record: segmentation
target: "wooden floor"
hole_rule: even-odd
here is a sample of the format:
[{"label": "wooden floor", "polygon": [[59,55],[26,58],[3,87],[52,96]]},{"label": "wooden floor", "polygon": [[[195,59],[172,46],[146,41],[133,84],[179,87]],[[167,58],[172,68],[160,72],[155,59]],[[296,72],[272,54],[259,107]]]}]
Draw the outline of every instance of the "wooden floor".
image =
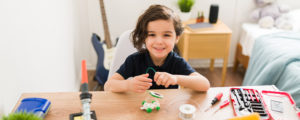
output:
[{"label": "wooden floor", "polygon": [[[215,68],[214,71],[211,71],[207,68],[196,68],[195,70],[204,76],[210,81],[211,87],[220,87],[221,85],[221,78],[222,68]],[[239,67],[237,70],[237,72],[233,72],[232,69],[233,68],[227,68],[227,72],[225,86],[240,86],[242,85],[242,81],[245,73],[245,71],[243,68]],[[89,90],[93,90],[93,89],[97,84],[97,82],[93,80],[95,72],[95,70],[88,70],[89,80]],[[100,87],[96,90],[104,90],[102,89],[104,88]]]}]

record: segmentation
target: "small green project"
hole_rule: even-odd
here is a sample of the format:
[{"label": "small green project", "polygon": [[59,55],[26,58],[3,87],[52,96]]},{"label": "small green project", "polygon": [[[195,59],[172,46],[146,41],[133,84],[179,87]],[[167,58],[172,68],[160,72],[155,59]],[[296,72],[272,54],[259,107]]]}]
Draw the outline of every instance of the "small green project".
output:
[{"label": "small green project", "polygon": [[153,91],[150,91],[148,92],[150,96],[145,99],[147,100],[142,101],[142,107],[139,109],[144,110],[148,113],[151,113],[153,109],[156,109],[157,111],[160,110],[160,104],[158,99],[162,99],[163,97],[163,95]]}]

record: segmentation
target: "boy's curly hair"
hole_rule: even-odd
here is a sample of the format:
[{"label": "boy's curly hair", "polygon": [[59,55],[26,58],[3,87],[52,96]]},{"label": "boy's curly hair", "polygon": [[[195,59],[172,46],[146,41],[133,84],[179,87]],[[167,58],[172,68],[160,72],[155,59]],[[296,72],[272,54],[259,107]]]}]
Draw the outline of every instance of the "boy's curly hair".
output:
[{"label": "boy's curly hair", "polygon": [[161,5],[152,5],[140,16],[136,25],[136,27],[132,33],[132,41],[134,46],[139,52],[143,52],[147,50],[143,46],[144,44],[148,34],[147,27],[149,22],[162,19],[163,20],[172,20],[175,29],[176,35],[177,36],[181,35],[181,34],[183,30],[180,18],[179,17],[173,10],[165,6]]}]

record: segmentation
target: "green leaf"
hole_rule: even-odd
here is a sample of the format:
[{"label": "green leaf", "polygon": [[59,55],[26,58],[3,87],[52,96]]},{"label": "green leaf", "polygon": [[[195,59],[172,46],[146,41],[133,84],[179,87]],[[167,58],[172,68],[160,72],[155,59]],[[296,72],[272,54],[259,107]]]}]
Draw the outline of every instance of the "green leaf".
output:
[{"label": "green leaf", "polygon": [[178,2],[177,2],[179,7],[182,13],[183,12],[190,12],[191,9],[194,4],[194,0],[178,0]]}]

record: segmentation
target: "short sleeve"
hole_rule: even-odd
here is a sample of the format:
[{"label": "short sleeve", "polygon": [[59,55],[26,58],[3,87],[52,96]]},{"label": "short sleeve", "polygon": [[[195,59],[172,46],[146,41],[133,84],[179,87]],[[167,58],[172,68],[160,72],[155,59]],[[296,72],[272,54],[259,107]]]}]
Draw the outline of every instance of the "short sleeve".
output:
[{"label": "short sleeve", "polygon": [[187,63],[184,59],[180,57],[176,63],[177,72],[175,73],[183,75],[189,75],[194,72],[196,71],[188,64],[190,63]]},{"label": "short sleeve", "polygon": [[131,77],[134,72],[134,61],[133,61],[134,59],[132,55],[131,55],[127,57],[125,61],[120,67],[117,71],[117,73],[118,73],[125,79],[129,78],[130,77]]}]

